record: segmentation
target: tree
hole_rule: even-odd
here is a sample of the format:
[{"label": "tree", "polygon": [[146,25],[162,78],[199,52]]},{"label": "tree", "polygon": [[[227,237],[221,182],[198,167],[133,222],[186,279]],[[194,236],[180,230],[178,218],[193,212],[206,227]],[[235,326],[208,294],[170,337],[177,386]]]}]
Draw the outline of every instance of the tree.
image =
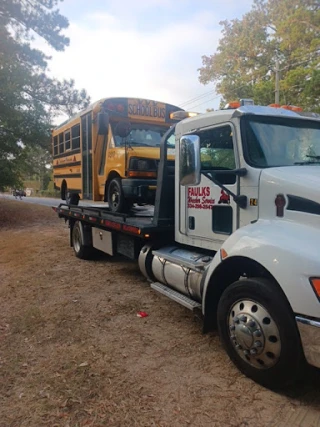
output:
[{"label": "tree", "polygon": [[50,168],[52,161],[52,155],[48,150],[43,148],[39,146],[34,146],[30,147],[25,147],[22,153],[23,158],[23,162],[21,162],[20,173],[24,180],[36,180],[40,182],[40,190],[46,190],[48,186],[52,172],[52,168]]},{"label": "tree", "polygon": [[0,189],[9,186],[18,185],[26,162],[26,148],[39,147],[49,151],[50,143],[50,130],[53,118],[62,113],[72,114],[79,109],[85,108],[89,104],[89,99],[85,90],[79,91],[75,89],[73,80],[60,82],[47,76],[46,72],[49,58],[42,52],[32,47],[32,42],[36,37],[40,37],[56,50],[63,51],[70,41],[61,32],[68,27],[68,20],[60,14],[57,8],[58,3],[63,0],[1,0],[0,5]]},{"label": "tree", "polygon": [[261,105],[267,105],[275,102],[275,70],[278,61],[280,70],[280,104],[288,104],[299,105],[306,109],[320,112],[320,69],[319,65],[320,41],[320,7],[319,0],[255,0],[251,11],[244,15],[241,20],[222,21],[222,36],[216,53],[210,56],[203,56],[199,79],[201,83],[206,84],[212,82],[216,83],[216,91],[222,95],[222,105],[234,99],[245,98],[252,98]]}]

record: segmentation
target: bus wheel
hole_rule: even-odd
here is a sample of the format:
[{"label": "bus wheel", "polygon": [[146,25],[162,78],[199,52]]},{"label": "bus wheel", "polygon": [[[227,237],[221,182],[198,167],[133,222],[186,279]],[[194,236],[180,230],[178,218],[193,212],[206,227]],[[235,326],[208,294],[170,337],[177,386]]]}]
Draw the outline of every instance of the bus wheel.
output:
[{"label": "bus wheel", "polygon": [[121,183],[121,179],[119,178],[113,178],[109,184],[108,189],[108,200],[109,208],[110,208],[112,212],[124,213],[128,212],[130,205],[126,202],[122,188]]},{"label": "bus wheel", "polygon": [[65,200],[67,205],[78,205],[79,203],[80,198],[78,193],[73,193],[67,192]]},{"label": "bus wheel", "polygon": [[66,200],[67,192],[67,185],[65,181],[63,181],[61,188],[60,194],[61,200]]},{"label": "bus wheel", "polygon": [[304,366],[304,359],[299,335],[293,313],[285,297],[275,284],[268,280],[260,278],[249,278],[244,280],[240,280],[227,287],[223,293],[219,302],[217,316],[218,326],[220,338],[230,358],[241,372],[258,383],[268,388],[275,389],[283,388],[295,382],[301,373]]},{"label": "bus wheel", "polygon": [[80,258],[81,259],[91,259],[93,255],[94,251],[92,244],[89,244],[85,245],[85,231],[83,225],[78,221],[76,221],[73,227],[71,236],[72,238],[72,244],[76,257]]}]

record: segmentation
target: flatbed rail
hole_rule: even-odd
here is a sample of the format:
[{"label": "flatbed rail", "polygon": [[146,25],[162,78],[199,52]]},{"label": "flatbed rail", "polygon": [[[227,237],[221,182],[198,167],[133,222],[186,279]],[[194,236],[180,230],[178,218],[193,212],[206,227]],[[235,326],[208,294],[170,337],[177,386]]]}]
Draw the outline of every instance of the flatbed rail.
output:
[{"label": "flatbed rail", "polygon": [[159,226],[153,225],[153,215],[148,216],[137,213],[131,215],[111,212],[109,208],[105,207],[98,207],[69,205],[62,203],[59,206],[51,208],[56,212],[60,218],[64,218],[65,220],[80,221],[102,229],[113,230],[137,236],[143,238],[148,238],[154,235],[173,233],[173,225],[169,220],[167,224],[163,223]]}]

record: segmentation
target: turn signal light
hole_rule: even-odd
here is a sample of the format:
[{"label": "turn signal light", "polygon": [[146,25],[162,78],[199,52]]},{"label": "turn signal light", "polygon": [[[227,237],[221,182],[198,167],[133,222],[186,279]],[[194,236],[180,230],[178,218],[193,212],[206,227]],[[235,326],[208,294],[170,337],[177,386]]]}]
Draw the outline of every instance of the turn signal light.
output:
[{"label": "turn signal light", "polygon": [[233,101],[231,102],[227,104],[226,103],[225,109],[236,109],[240,107],[241,105],[239,101]]},{"label": "turn signal light", "polygon": [[181,110],[170,113],[170,119],[173,120],[182,120],[186,118],[194,117],[200,114],[195,112],[190,112]]},{"label": "turn signal light", "polygon": [[122,104],[118,104],[108,103],[106,106],[107,110],[112,111],[117,111],[115,112],[123,113],[124,111],[124,105]]},{"label": "turn signal light", "polygon": [[320,278],[311,278],[310,281],[316,294],[319,299],[320,299]]},{"label": "turn signal light", "polygon": [[228,257],[228,254],[225,249],[222,248],[220,251],[221,258],[222,260]]},{"label": "turn signal light", "polygon": [[227,104],[226,105],[224,109],[236,109],[242,106],[253,106],[254,104],[254,103],[253,99],[245,98],[241,99],[239,100],[241,101],[233,101]]},{"label": "turn signal light", "polygon": [[300,112],[304,110],[300,107],[291,105],[282,105],[281,108],[292,111]]},{"label": "turn signal light", "polygon": [[270,107],[276,108],[280,108],[296,112],[300,112],[304,110],[301,107],[292,105],[282,105],[273,103],[268,105]]},{"label": "turn signal light", "polygon": [[131,178],[156,178],[157,176],[157,172],[149,171],[128,171],[128,176]]}]

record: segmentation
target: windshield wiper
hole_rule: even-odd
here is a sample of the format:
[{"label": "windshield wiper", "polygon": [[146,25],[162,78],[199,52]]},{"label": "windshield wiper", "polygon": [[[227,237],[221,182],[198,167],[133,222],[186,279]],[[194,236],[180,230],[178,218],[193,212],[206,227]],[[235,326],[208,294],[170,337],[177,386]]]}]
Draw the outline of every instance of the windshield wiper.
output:
[{"label": "windshield wiper", "polygon": [[311,158],[318,160],[320,160],[320,156],[318,155],[306,155],[306,157]]},{"label": "windshield wiper", "polygon": [[294,165],[315,165],[320,164],[320,156],[318,161],[307,161],[295,162]]}]

